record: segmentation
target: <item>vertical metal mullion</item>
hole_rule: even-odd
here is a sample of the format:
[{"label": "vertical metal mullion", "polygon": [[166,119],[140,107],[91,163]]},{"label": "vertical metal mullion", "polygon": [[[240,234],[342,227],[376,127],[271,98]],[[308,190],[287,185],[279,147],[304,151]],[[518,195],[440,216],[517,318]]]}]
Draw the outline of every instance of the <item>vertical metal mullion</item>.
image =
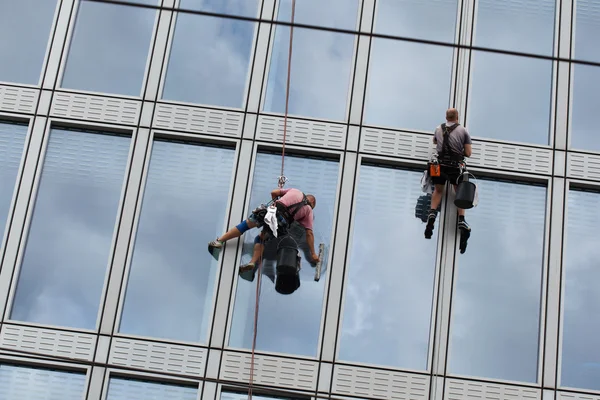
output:
[{"label": "vertical metal mullion", "polygon": [[58,82],[61,64],[63,59],[63,55],[67,50],[66,48],[71,21],[74,20],[72,15],[78,0],[62,0],[59,14],[57,18],[53,41],[52,42],[47,56],[46,65],[42,79],[42,89],[54,90]]},{"label": "vertical metal mullion", "polygon": [[547,287],[546,304],[546,313],[544,353],[544,359],[542,375],[542,379],[543,387],[554,389],[557,385],[556,372],[558,363],[559,333],[559,319],[561,282],[562,248],[564,224],[564,212],[566,205],[566,193],[567,189],[566,180],[560,177],[552,177],[551,212],[549,219],[550,226]]},{"label": "vertical metal mullion", "polygon": [[[225,345],[229,311],[233,304],[235,295],[232,290],[234,285],[234,276],[237,276],[237,271],[234,272],[237,260],[238,249],[241,245],[241,238],[229,241],[221,252],[220,277],[216,291],[216,299],[214,316],[210,340],[210,347],[222,349]],[[249,180],[253,156],[253,142],[249,140],[242,140],[240,144],[239,153],[233,186],[233,195],[227,229],[243,219],[246,201],[246,196]]]},{"label": "vertical metal mullion", "polygon": [[340,318],[340,311],[342,300],[342,293],[349,242],[349,235],[353,195],[356,175],[359,167],[359,159],[357,153],[347,152],[344,158],[344,164],[342,170],[342,179],[340,185],[340,191],[337,224],[334,235],[335,239],[331,265],[329,273],[330,277],[329,289],[326,298],[327,303],[325,323],[323,329],[320,361],[325,362],[334,362],[336,354],[336,344]]},{"label": "vertical metal mullion", "polygon": [[34,200],[32,196],[38,168],[42,152],[48,119],[44,117],[36,117],[33,121],[30,135],[29,144],[25,151],[25,157],[23,169],[21,175],[21,180],[17,185],[17,191],[12,220],[5,245],[4,254],[0,271],[0,320],[4,319],[12,281],[18,279],[12,275],[18,270],[17,265],[19,250],[27,218],[29,207],[33,204]]},{"label": "vertical metal mullion", "polygon": [[134,147],[123,203],[120,223],[118,228],[116,241],[107,285],[103,294],[103,309],[100,318],[100,325],[99,334],[112,335],[114,330],[121,289],[129,248],[133,225],[139,201],[139,195],[146,157],[147,149],[150,139],[150,130],[146,128],[139,128],[135,137]]}]

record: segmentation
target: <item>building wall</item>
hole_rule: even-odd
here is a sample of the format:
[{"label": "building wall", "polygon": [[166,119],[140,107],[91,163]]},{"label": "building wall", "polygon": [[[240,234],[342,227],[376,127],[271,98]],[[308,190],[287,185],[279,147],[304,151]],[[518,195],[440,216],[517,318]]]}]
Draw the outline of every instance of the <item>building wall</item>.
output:
[{"label": "building wall", "polygon": [[[298,0],[296,9],[285,164],[286,185],[316,194],[315,238],[326,250],[321,276],[303,260],[300,289],[289,297],[276,294],[272,280],[273,264],[265,262],[261,279],[253,398],[412,399],[600,399],[600,291],[598,287],[600,146],[596,125],[600,84],[600,2],[596,0],[501,1],[497,0]],[[248,259],[256,231],[228,243],[217,262],[207,253],[207,243],[238,222],[268,197],[280,176],[291,1],[253,0],[136,0],[126,4],[105,0],[4,0],[0,4],[0,153],[2,238],[0,280],[0,399],[242,399],[247,397],[258,277],[251,282],[238,277],[237,266]],[[456,106],[474,141],[469,168],[478,181],[480,205],[466,214],[473,231],[466,254],[459,254],[452,191],[445,197],[433,240],[423,239],[424,224],[414,216],[420,178],[431,147],[432,132],[449,106]]]}]

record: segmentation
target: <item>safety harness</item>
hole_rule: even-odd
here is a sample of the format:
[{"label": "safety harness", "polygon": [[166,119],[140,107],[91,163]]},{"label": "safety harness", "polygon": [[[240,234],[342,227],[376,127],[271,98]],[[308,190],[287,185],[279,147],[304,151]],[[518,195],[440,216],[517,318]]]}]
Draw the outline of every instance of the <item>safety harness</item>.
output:
[{"label": "safety harness", "polygon": [[286,206],[279,202],[276,202],[276,206],[281,216],[285,221],[286,225],[288,226],[292,224],[295,216],[300,209],[305,206],[309,204],[306,196],[303,192],[303,197],[302,201],[296,203],[286,207]]},{"label": "safety harness", "polygon": [[457,123],[452,126],[448,127],[444,122],[441,126],[443,133],[443,139],[442,152],[438,154],[438,158],[441,164],[447,166],[458,167],[460,163],[464,162],[464,155],[459,153],[455,151],[450,147],[449,138],[450,133],[457,128],[460,124]]}]

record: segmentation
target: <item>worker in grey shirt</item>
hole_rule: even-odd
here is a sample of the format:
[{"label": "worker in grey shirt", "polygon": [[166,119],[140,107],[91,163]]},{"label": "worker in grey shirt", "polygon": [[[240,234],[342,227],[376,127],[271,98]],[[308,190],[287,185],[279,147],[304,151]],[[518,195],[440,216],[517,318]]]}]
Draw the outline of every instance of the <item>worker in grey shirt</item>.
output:
[{"label": "worker in grey shirt", "polygon": [[[438,154],[439,170],[439,176],[430,176],[435,186],[433,194],[425,232],[425,238],[429,240],[432,236],[438,209],[446,186],[446,182],[450,182],[456,188],[458,184],[461,173],[461,165],[464,165],[464,161],[465,157],[470,157],[472,153],[472,144],[470,135],[466,129],[458,123],[458,112],[455,108],[451,108],[446,111],[446,123],[442,124],[436,128],[433,140]],[[470,228],[464,219],[465,213],[465,209],[458,209],[459,218],[458,225],[459,229],[470,232]],[[461,253],[465,251],[462,247]]]}]

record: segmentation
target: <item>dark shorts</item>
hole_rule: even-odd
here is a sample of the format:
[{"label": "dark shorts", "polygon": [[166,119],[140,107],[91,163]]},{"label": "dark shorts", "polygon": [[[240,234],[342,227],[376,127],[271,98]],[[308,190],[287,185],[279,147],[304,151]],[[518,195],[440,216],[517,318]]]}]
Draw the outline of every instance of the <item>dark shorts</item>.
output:
[{"label": "dark shorts", "polygon": [[459,167],[452,167],[441,165],[440,168],[440,177],[431,177],[432,181],[435,185],[444,185],[448,180],[452,184],[458,184],[457,180],[461,173]]}]

